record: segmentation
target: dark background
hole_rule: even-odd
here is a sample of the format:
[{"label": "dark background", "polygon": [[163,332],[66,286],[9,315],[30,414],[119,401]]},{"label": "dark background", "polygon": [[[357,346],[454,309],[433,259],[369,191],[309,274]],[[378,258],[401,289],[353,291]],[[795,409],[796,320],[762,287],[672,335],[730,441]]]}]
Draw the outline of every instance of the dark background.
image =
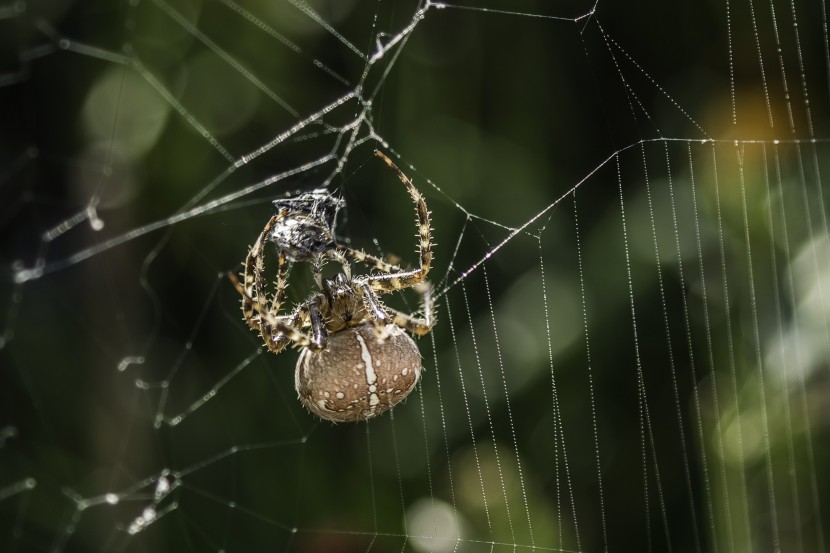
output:
[{"label": "dark background", "polygon": [[[816,551],[826,546],[828,331],[825,282],[829,265],[823,180],[827,168],[828,46],[822,3],[614,2],[591,2],[492,2],[475,6],[517,13],[431,7],[406,39],[370,67],[348,45],[288,2],[16,2],[0,11],[0,315],[0,549],[14,551],[164,550],[425,551],[567,550]],[[436,262],[430,276],[439,292],[438,327],[420,343],[425,369],[422,385],[401,408],[367,424],[333,426],[316,420],[296,402],[292,375],[297,352],[265,354],[239,317],[238,297],[222,273],[235,269],[271,214],[271,199],[326,184],[348,202],[338,233],[357,247],[415,263],[412,205],[396,178],[371,153],[380,145],[422,190],[433,213]],[[416,2],[314,2],[315,11],[355,48],[371,54],[411,23]],[[241,160],[361,84],[367,117],[355,136],[335,130],[354,121],[362,107],[352,99],[243,164]],[[310,272],[298,265],[292,273],[290,300],[301,301],[311,290]],[[134,535],[129,531],[148,506],[162,517]],[[450,541],[425,541],[447,511]],[[411,312],[417,308],[413,294],[394,294],[388,304]],[[14,280],[31,268],[45,273],[23,284]],[[292,171],[332,153],[336,161]],[[369,125],[387,144],[370,139]]]}]

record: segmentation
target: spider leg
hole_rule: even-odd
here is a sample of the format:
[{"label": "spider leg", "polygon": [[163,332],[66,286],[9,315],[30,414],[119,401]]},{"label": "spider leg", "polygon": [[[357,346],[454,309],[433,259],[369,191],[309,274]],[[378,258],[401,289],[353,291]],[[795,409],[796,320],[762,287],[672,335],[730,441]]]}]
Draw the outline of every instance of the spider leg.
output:
[{"label": "spider leg", "polygon": [[325,349],[327,342],[327,333],[323,316],[320,312],[321,301],[319,297],[307,303],[312,333],[312,343],[311,349],[320,350]]},{"label": "spider leg", "polygon": [[361,250],[357,250],[344,245],[338,244],[337,249],[344,254],[349,255],[357,261],[363,263],[371,268],[377,269],[386,273],[397,273],[403,270],[400,266],[388,262],[379,257],[367,253]]},{"label": "spider leg", "polygon": [[[278,316],[278,319],[288,326],[297,329],[303,327],[303,320],[308,317],[307,306],[305,304],[297,306],[289,315]],[[291,343],[288,337],[282,332],[273,332],[270,336],[263,336],[266,347],[273,353],[278,353]]]},{"label": "spider leg", "polygon": [[390,310],[393,317],[392,323],[410,332],[419,336],[427,335],[435,324],[435,309],[432,285],[427,281],[422,281],[415,286],[415,290],[421,295],[421,311],[424,317],[420,317],[392,309]]},{"label": "spider leg", "polygon": [[389,329],[389,325],[392,320],[387,312],[388,308],[380,301],[375,293],[366,282],[359,285],[363,293],[364,303],[367,309],[371,314],[371,322],[374,331],[380,342],[385,341],[391,334]]},{"label": "spider leg", "polygon": [[[285,252],[280,251],[275,293],[272,299],[270,307],[266,307],[265,301],[267,294],[265,287],[264,279],[259,272],[256,281],[256,293],[257,303],[260,308],[265,308],[266,312],[275,317],[281,318],[276,315],[285,296],[286,280],[288,269]],[[273,340],[274,330],[267,320],[259,316],[259,330],[266,344]]]},{"label": "spider leg", "polygon": [[[268,310],[264,276],[264,244],[274,225],[284,216],[285,212],[281,212],[276,215],[272,216],[250,249],[244,263],[243,280],[245,293],[243,294],[242,307],[243,314],[250,328],[261,331],[261,318],[256,313]],[[280,260],[280,265],[278,273],[278,288],[271,306],[272,312],[277,312],[284,295],[284,284],[287,271],[284,255],[281,251]],[[254,304],[260,306],[259,310],[253,308]]]},{"label": "spider leg", "polygon": [[417,215],[417,223],[419,239],[418,247],[420,263],[418,268],[410,271],[401,271],[378,275],[367,275],[359,279],[360,283],[366,282],[375,291],[387,292],[395,290],[414,286],[425,278],[431,267],[432,258],[431,241],[430,215],[423,197],[410,180],[388,157],[378,150],[375,150],[375,155],[379,157],[395,172],[406,187],[415,204]]},{"label": "spider leg", "polygon": [[335,249],[328,254],[335,259],[341,265],[343,274],[346,276],[347,280],[351,281],[352,278],[351,265],[348,260],[343,253]]},{"label": "spider leg", "polygon": [[341,265],[342,271],[348,280],[352,279],[351,266],[344,254],[339,249],[334,249],[328,250],[317,256],[312,262],[312,270],[314,282],[319,289],[323,290],[322,268],[329,257]]},{"label": "spider leg", "polygon": [[384,307],[374,292],[370,287],[369,284],[364,282],[360,284],[362,290],[365,303],[372,315],[376,327],[386,325],[389,321],[389,317],[386,312]]},{"label": "spider leg", "polygon": [[276,289],[269,311],[272,313],[277,313],[285,297],[285,292],[287,285],[287,276],[289,268],[287,261],[286,256],[284,251],[279,251],[279,262],[277,276],[277,280],[275,281]]},{"label": "spider leg", "polygon": [[[229,272],[227,275],[237,292],[249,301],[251,307],[258,315],[263,324],[260,328],[266,324],[269,325],[272,330],[282,334],[286,340],[293,342],[296,346],[305,347],[316,348],[316,345],[311,337],[298,330],[299,322],[303,309],[298,309],[296,317],[291,317],[287,323],[283,318],[275,316],[271,313],[257,301],[249,297],[245,289],[234,274]],[[280,336],[275,339],[270,336],[264,336],[265,343],[269,350],[276,352],[283,348],[279,342]]]},{"label": "spider leg", "polygon": [[435,324],[434,319],[422,318],[409,314],[404,313],[393,309],[393,323],[407,331],[419,336],[423,336],[429,333]]},{"label": "spider leg", "polygon": [[360,285],[369,311],[372,312],[375,331],[381,339],[387,337],[388,333],[385,329],[386,325],[390,323],[400,327],[414,334],[421,336],[426,335],[431,330],[435,323],[435,315],[431,284],[427,281],[423,281],[414,287],[421,296],[421,310],[425,316],[420,317],[384,306],[366,282]]}]

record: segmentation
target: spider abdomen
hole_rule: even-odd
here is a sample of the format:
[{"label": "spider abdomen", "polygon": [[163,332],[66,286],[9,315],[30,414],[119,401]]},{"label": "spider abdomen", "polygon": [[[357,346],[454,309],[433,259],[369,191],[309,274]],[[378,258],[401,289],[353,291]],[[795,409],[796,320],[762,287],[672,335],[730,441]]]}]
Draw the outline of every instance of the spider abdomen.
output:
[{"label": "spider abdomen", "polygon": [[419,350],[411,337],[395,325],[387,325],[384,330],[386,337],[382,340],[375,331],[373,325],[367,323],[347,328],[329,335],[326,347],[319,351],[304,349],[298,359],[295,376],[295,384],[300,400],[313,413],[324,419],[336,422],[351,422],[369,419],[386,411],[401,401],[414,389],[421,373],[421,358]]}]

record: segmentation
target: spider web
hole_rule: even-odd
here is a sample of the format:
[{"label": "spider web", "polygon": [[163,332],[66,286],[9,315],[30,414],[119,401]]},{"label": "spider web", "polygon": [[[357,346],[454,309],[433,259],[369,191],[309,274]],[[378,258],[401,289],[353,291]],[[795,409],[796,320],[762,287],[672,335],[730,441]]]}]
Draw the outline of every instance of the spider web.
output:
[{"label": "spider web", "polygon": [[[830,239],[823,182],[827,174],[830,53],[824,0],[691,2],[363,2],[132,0],[125,2],[13,2],[0,6],[0,110],[0,213],[3,277],[0,293],[0,540],[4,551],[276,550],[281,551],[821,551],[827,548],[827,402],[830,371]],[[325,186],[348,203],[338,235],[370,253],[415,263],[412,204],[395,176],[371,155],[376,147],[388,152],[424,194],[433,214],[438,325],[420,344],[425,372],[416,391],[392,412],[364,424],[331,426],[302,410],[292,386],[296,352],[268,355],[241,319],[238,296],[227,280],[271,214],[273,198]],[[312,291],[310,271],[297,264],[288,291],[292,304]],[[415,294],[400,293],[389,304],[409,312],[418,310]]]}]

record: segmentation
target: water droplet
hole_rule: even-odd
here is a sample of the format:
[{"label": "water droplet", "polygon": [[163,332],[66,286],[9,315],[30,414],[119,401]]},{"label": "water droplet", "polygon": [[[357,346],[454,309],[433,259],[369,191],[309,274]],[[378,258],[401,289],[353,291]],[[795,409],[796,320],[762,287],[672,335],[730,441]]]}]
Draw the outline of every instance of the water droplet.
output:
[{"label": "water droplet", "polygon": [[157,513],[154,507],[148,506],[143,510],[142,516],[146,523],[149,523],[155,520]]}]

